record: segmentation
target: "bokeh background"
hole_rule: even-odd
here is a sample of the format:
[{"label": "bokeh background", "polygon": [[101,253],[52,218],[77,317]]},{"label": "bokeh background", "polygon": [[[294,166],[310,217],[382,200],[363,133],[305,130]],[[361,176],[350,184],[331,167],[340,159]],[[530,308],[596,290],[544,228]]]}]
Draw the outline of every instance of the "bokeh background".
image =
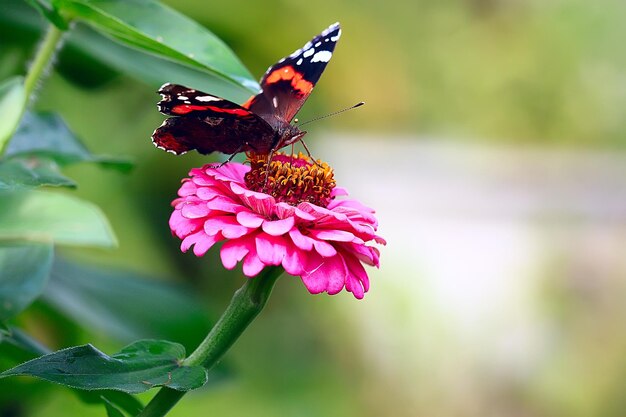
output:
[{"label": "bokeh background", "polygon": [[[228,377],[187,397],[171,416],[408,416],[614,417],[626,415],[626,152],[626,25],[626,4],[621,0],[463,0],[267,2],[168,0],[167,4],[203,24],[225,41],[253,73],[260,76],[271,63],[296,49],[330,23],[340,20],[344,32],[330,65],[298,118],[304,120],[365,100],[367,106],[309,126],[308,144],[314,155],[335,166],[337,180],[356,198],[377,209],[381,233],[390,243],[382,249],[381,270],[370,270],[372,289],[361,302],[347,294],[310,296],[296,277],[281,278],[267,308],[227,356]],[[136,168],[129,174],[87,166],[72,167],[65,172],[79,183],[77,194],[103,207],[120,241],[118,250],[62,250],[66,257],[137,272],[186,286],[199,296],[209,313],[217,316],[243,281],[239,270],[223,271],[215,249],[202,259],[180,252],[168,229],[169,204],[187,171],[208,161],[197,155],[173,156],[153,148],[148,137],[164,118],[156,110],[158,78],[136,53],[78,26],[38,94],[37,109],[57,111],[95,153],[132,156]],[[41,34],[43,19],[16,0],[0,1],[0,79],[23,72]],[[102,409],[82,404],[67,390],[54,386],[15,414],[32,416],[105,415]],[[97,342],[113,351],[125,344],[96,331],[75,330],[73,341]],[[216,91],[237,102],[247,98],[239,89]]]}]

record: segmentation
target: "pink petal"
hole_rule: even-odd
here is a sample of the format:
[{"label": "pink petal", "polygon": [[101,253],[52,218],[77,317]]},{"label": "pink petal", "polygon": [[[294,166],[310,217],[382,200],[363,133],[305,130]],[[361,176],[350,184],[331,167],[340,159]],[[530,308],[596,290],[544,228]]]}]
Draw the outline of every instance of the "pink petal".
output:
[{"label": "pink petal", "polygon": [[294,228],[289,231],[289,234],[294,244],[299,248],[306,251],[310,251],[313,247],[314,240],[308,237],[303,235],[297,228]]},{"label": "pink petal", "polygon": [[295,215],[300,219],[307,221],[312,221],[316,220],[317,217],[306,211],[299,208],[299,205],[295,210]]},{"label": "pink petal", "polygon": [[229,226],[224,228],[221,232],[224,237],[230,239],[235,239],[244,236],[250,232],[250,229],[247,228],[243,226],[237,225],[232,225],[234,226]]},{"label": "pink petal", "polygon": [[348,195],[348,192],[346,188],[335,186],[331,192],[331,197],[346,196]]},{"label": "pink petal", "polygon": [[197,196],[203,200],[208,201],[209,201],[223,194],[218,190],[213,188],[205,187],[200,187],[197,191]]},{"label": "pink petal", "polygon": [[249,277],[253,277],[257,275],[265,266],[265,265],[259,258],[256,253],[251,252],[244,258],[243,267],[243,274]]},{"label": "pink petal", "polygon": [[195,219],[205,217],[209,214],[210,211],[206,204],[206,203],[189,203],[184,205],[180,208],[182,216],[188,219]]},{"label": "pink petal", "polygon": [[347,220],[347,222],[351,228],[355,230],[359,234],[363,235],[367,240],[371,239],[374,235],[376,229],[372,224],[368,223],[363,223],[355,222],[351,220]]},{"label": "pink petal", "polygon": [[204,229],[207,234],[212,235],[221,232],[224,237],[230,239],[237,238],[245,235],[251,230],[241,225],[236,221],[235,216],[229,215],[225,215],[223,216],[218,216],[210,218],[204,222]]},{"label": "pink petal", "polygon": [[250,167],[242,164],[236,163],[229,163],[217,168],[211,168],[207,169],[207,175],[211,176],[217,180],[222,181],[241,183],[244,183],[244,177],[246,173],[250,171]]},{"label": "pink petal", "polygon": [[295,214],[296,208],[293,206],[283,202],[280,202],[275,205],[274,209],[276,216],[280,219],[284,219],[288,217],[293,217]]},{"label": "pink petal", "polygon": [[365,270],[361,263],[354,257],[345,255],[344,260],[349,272],[346,281],[346,289],[351,292],[356,298],[361,299],[363,298],[365,292],[369,291],[369,279]]},{"label": "pink petal", "polygon": [[220,251],[220,256],[224,267],[230,270],[235,268],[236,264],[242,260],[244,256],[248,254],[254,244],[254,239],[250,238],[244,238],[242,239],[230,240],[223,245]]},{"label": "pink petal", "polygon": [[323,259],[320,264],[320,258],[314,262],[319,264],[316,267],[302,275],[303,282],[309,291],[314,294],[326,291],[330,294],[336,294],[344,288],[345,282],[348,272],[343,260],[342,256],[335,256],[335,257]]},{"label": "pink petal", "polygon": [[201,239],[207,235],[201,230],[199,231],[191,234],[185,237],[181,243],[181,251],[183,252],[187,252],[191,246],[198,242]]},{"label": "pink petal", "polygon": [[328,279],[326,275],[322,274],[317,274],[317,272],[323,263],[323,259],[321,257],[309,256],[307,260],[307,270],[300,276],[303,282],[308,291],[312,294],[317,294],[325,291],[328,286]]},{"label": "pink petal", "polygon": [[355,256],[362,262],[366,263],[373,266],[378,266],[379,262],[379,251],[375,248],[367,246],[363,244],[347,243],[342,246],[343,249]]},{"label": "pink petal", "polygon": [[193,183],[201,187],[219,187],[220,183],[211,177],[206,174],[204,169],[207,165],[202,168],[196,168],[191,170],[189,174],[191,178],[190,178]]},{"label": "pink petal", "polygon": [[278,236],[282,235],[286,233],[294,227],[295,221],[294,217],[289,217],[281,220],[269,221],[264,221],[262,225],[262,229],[267,233],[274,236]]},{"label": "pink petal", "polygon": [[234,201],[227,197],[219,196],[207,202],[207,207],[213,210],[231,213],[237,213],[240,211],[244,210],[244,207],[240,204],[235,203]]},{"label": "pink petal", "polygon": [[171,206],[175,208],[176,209],[180,209],[185,203],[187,201],[186,198],[177,198],[172,201]]},{"label": "pink petal", "polygon": [[184,238],[181,244],[181,251],[186,253],[193,244],[193,253],[199,257],[204,255],[214,244],[224,239],[220,234],[213,236],[208,236],[204,231],[199,231]]},{"label": "pink petal", "polygon": [[286,255],[286,243],[285,239],[279,236],[274,236],[263,234],[259,234],[256,238],[256,251],[260,260],[267,265],[280,265]]},{"label": "pink petal", "polygon": [[317,239],[326,240],[345,242],[350,242],[354,240],[355,236],[351,233],[346,231],[340,230],[319,230],[314,229],[310,230],[310,235]]},{"label": "pink petal", "polygon": [[195,194],[197,189],[196,185],[187,178],[183,180],[183,183],[180,188],[178,192],[179,197],[184,197]]},{"label": "pink petal", "polygon": [[318,272],[327,274],[328,278],[328,285],[327,290],[328,294],[333,295],[339,293],[344,288],[346,279],[348,272],[342,256],[338,255],[330,258],[325,259],[324,263]]},{"label": "pink petal", "polygon": [[237,213],[236,218],[240,224],[249,228],[257,228],[261,226],[265,219],[261,216],[255,213],[248,211],[241,211]]},{"label": "pink petal", "polygon": [[368,218],[375,218],[372,216],[375,211],[369,207],[364,205],[356,200],[333,200],[329,206],[327,207],[329,210],[342,212],[347,213],[351,213],[354,215],[362,215]]},{"label": "pink petal", "polygon": [[206,175],[204,171],[206,166],[206,165],[201,168],[193,168],[189,171],[189,175],[192,179],[192,180],[196,178],[206,178]]},{"label": "pink petal", "polygon": [[313,240],[313,244],[315,248],[316,251],[323,257],[332,257],[336,255],[337,253],[336,249],[330,244],[326,242],[317,240]]},{"label": "pink petal", "polygon": [[193,251],[196,256],[199,257],[203,256],[214,244],[224,239],[223,238],[220,233],[214,236],[209,236],[205,234],[202,238],[198,239],[194,246]]},{"label": "pink petal", "polygon": [[296,247],[288,244],[285,257],[283,258],[282,265],[286,272],[291,275],[298,276],[304,273],[304,266],[306,258],[306,254]]},{"label": "pink petal", "polygon": [[202,227],[202,220],[191,220],[186,218],[182,216],[180,210],[175,210],[172,214],[169,221],[169,225],[171,230],[177,237],[182,238],[201,229]]},{"label": "pink petal", "polygon": [[332,211],[322,207],[309,203],[305,202],[298,205],[298,209],[302,210],[302,211],[315,217],[316,220],[322,220],[327,217],[336,219],[342,221],[346,219],[346,216],[342,214],[336,213]]},{"label": "pink petal", "polygon": [[268,217],[272,215],[273,208],[276,204],[275,198],[267,194],[255,192],[247,189],[236,183],[231,183],[230,188],[242,201],[245,204],[254,211],[265,217]]}]

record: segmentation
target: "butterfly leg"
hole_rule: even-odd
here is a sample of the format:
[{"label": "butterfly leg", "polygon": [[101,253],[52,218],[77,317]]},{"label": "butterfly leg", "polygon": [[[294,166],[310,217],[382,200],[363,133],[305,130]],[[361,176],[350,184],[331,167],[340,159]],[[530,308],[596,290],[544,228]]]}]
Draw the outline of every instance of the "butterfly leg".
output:
[{"label": "butterfly leg", "polygon": [[302,138],[299,140],[303,146],[307,153],[307,154],[314,164],[321,168],[321,167],[317,162],[317,161],[312,155],[306,144]]},{"label": "butterfly leg", "polygon": [[293,165],[294,153],[295,152],[294,149],[295,146],[292,142],[291,146],[290,163],[289,161],[290,166]]},{"label": "butterfly leg", "polygon": [[214,166],[214,168],[220,168],[227,164],[227,163],[231,162],[236,155],[241,152],[245,145],[246,144],[242,144],[239,148],[226,159],[227,160],[223,162]]},{"label": "butterfly leg", "polygon": [[272,148],[269,153],[267,159],[266,170],[266,174],[263,189],[265,191],[267,190],[267,186],[269,178],[270,166],[273,156],[275,152],[275,148]]}]

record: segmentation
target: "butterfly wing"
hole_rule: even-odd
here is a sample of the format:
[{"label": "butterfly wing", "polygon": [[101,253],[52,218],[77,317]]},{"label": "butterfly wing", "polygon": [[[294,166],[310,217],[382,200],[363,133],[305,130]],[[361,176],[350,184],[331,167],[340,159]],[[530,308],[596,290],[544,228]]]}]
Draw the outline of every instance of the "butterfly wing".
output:
[{"label": "butterfly wing", "polygon": [[245,151],[268,152],[274,141],[275,131],[266,121],[249,110],[225,99],[179,85],[171,84],[165,84],[157,92],[162,95],[162,100],[158,104],[159,111],[167,115],[174,116],[167,119],[152,135],[153,143],[160,148],[178,155],[182,154],[194,149],[203,154],[208,154],[216,151],[229,154]]},{"label": "butterfly wing", "polygon": [[162,86],[158,91],[162,98],[157,105],[160,112],[167,115],[178,116],[192,114],[214,115],[218,117],[241,117],[254,118],[257,116],[251,111],[244,108],[237,104],[222,98],[180,85],[167,83]]},{"label": "butterfly wing", "polygon": [[339,23],[335,23],[290,55],[282,59],[268,69],[261,80],[262,91],[248,100],[243,106],[271,122],[274,117],[282,121],[289,122],[293,119],[308,97],[320,77],[331,57],[337,42],[341,35],[341,29]]}]

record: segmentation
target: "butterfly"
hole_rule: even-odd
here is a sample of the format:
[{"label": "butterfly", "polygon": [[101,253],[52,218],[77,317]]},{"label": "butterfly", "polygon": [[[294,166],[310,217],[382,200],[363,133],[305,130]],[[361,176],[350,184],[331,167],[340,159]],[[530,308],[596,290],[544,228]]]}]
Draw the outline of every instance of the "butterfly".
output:
[{"label": "butterfly", "polygon": [[281,59],[267,70],[260,81],[261,91],[240,105],[219,97],[180,85],[166,83],[157,91],[162,97],[158,104],[158,111],[169,116],[152,135],[153,143],[159,148],[178,155],[194,150],[202,154],[209,154],[216,151],[233,156],[240,152],[252,152],[270,155],[276,150],[299,141],[306,133],[291,122],[310,94],[330,60],[341,33],[340,23],[335,23],[290,55]]}]

